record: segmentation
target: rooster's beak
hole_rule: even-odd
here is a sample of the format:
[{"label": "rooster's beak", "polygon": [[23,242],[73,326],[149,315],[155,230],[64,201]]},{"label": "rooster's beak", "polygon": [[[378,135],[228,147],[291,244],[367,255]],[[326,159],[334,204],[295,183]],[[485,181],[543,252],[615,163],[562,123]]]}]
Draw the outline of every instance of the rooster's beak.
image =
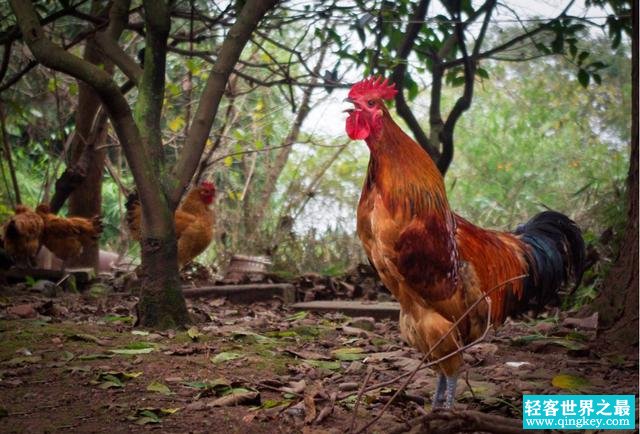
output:
[{"label": "rooster's beak", "polygon": [[[345,102],[351,103],[355,105],[355,101],[353,99],[349,98],[346,98],[342,101]],[[343,110],[343,112],[350,113],[354,111],[354,108],[350,108]]]}]

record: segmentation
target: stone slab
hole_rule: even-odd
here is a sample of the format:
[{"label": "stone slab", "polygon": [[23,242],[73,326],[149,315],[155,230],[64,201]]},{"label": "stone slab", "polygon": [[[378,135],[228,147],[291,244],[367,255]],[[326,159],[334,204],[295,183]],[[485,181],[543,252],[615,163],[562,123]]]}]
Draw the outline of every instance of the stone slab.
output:
[{"label": "stone slab", "polygon": [[322,313],[337,312],[353,317],[372,317],[378,320],[387,319],[398,320],[400,309],[399,303],[395,302],[376,302],[331,300],[333,301],[316,301],[296,303],[291,306],[296,310],[305,310]]},{"label": "stone slab", "polygon": [[295,287],[290,284],[243,284],[239,285],[202,286],[193,288],[189,287],[183,288],[183,293],[186,298],[214,298],[225,297],[231,302],[235,303],[248,304],[258,301],[266,301],[276,297],[282,298],[287,303],[292,303],[295,299]]}]

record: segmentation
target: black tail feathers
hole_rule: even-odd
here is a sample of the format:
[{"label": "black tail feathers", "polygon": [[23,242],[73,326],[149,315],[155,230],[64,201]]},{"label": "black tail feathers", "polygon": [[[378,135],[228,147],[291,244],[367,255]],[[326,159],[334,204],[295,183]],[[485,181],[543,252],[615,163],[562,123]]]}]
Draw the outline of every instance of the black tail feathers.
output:
[{"label": "black tail feathers", "polygon": [[524,286],[524,296],[522,300],[527,306],[521,306],[521,310],[528,308],[541,309],[546,303],[555,298],[558,290],[572,281],[579,285],[583,272],[585,256],[585,246],[581,231],[574,221],[559,212],[551,211],[544,211],[535,216],[525,224],[518,227],[515,232],[523,242],[531,248],[528,255],[529,273]]}]

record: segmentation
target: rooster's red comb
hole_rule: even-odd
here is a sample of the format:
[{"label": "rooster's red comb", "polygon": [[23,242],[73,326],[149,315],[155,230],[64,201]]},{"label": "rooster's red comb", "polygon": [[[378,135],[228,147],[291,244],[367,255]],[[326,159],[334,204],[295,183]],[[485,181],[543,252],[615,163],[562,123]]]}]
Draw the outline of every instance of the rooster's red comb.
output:
[{"label": "rooster's red comb", "polygon": [[365,95],[370,98],[378,98],[386,100],[390,100],[394,98],[397,93],[394,83],[389,83],[389,79],[384,79],[380,76],[375,77],[370,77],[359,82],[353,85],[348,95],[349,98],[354,98],[361,97]]},{"label": "rooster's red comb", "polygon": [[202,181],[200,185],[203,188],[207,190],[211,190],[215,191],[215,186],[213,182],[209,181]]}]

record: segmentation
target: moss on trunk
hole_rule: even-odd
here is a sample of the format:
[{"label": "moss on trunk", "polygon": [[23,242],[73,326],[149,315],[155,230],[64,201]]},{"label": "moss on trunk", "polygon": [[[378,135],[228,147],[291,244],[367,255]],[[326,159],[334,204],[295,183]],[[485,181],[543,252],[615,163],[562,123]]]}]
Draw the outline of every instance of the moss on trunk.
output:
[{"label": "moss on trunk", "polygon": [[142,288],[140,300],[137,306],[137,324],[143,327],[158,329],[180,328],[189,323],[189,316],[185,301],[181,291],[179,275],[177,265],[177,249],[174,236],[172,239],[144,239],[141,244],[143,261],[142,266]]}]

